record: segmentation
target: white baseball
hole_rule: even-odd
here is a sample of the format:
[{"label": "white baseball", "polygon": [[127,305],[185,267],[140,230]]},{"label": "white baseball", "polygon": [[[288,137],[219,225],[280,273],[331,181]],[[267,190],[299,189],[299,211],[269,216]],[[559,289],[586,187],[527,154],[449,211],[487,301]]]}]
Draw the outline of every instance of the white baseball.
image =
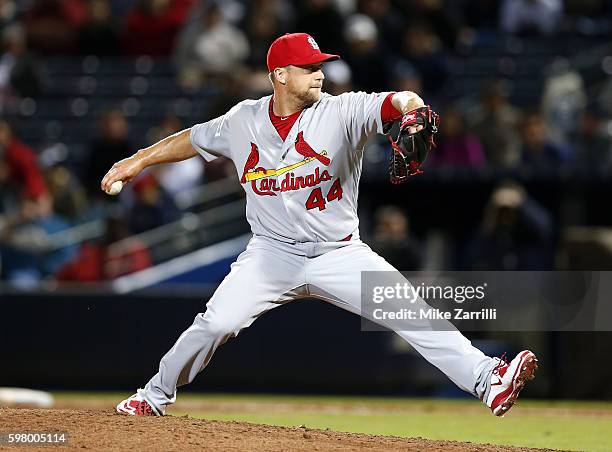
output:
[{"label": "white baseball", "polygon": [[115,181],[110,187],[108,191],[107,190],[107,194],[112,195],[118,195],[121,191],[123,187],[123,185],[122,181]]}]

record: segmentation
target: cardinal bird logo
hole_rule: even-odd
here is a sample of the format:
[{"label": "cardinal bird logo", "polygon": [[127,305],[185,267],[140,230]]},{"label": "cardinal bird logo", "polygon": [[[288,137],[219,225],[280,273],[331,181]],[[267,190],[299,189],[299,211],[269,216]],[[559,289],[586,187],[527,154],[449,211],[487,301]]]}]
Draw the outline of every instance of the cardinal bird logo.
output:
[{"label": "cardinal bird logo", "polygon": [[295,144],[295,148],[297,152],[306,158],[313,158],[317,160],[326,166],[329,166],[330,160],[327,156],[318,153],[314,151],[312,147],[306,142],[303,136],[303,132],[299,132],[296,139]]},{"label": "cardinal bird logo", "polygon": [[245,164],[245,165],[241,179],[241,183],[247,183],[247,173],[252,170],[256,167],[259,161],[259,152],[258,148],[256,144],[251,142],[251,148],[250,153]]}]

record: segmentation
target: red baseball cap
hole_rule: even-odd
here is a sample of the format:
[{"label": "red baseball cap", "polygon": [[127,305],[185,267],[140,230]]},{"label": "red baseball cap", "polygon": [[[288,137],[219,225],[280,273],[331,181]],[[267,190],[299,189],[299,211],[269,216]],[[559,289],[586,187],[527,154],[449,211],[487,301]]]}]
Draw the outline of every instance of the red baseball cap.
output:
[{"label": "red baseball cap", "polygon": [[329,61],[338,60],[340,57],[334,54],[322,53],[313,37],[305,33],[288,33],[274,40],[269,49],[267,55],[267,67],[271,73],[275,68],[284,67],[290,65],[306,65]]}]

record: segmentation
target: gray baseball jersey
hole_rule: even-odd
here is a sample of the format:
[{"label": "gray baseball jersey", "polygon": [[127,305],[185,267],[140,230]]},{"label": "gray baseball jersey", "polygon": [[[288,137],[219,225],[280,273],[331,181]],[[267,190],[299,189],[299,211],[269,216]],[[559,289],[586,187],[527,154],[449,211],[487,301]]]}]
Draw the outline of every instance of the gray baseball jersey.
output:
[{"label": "gray baseball jersey", "polygon": [[247,218],[254,233],[283,241],[302,242],[339,241],[352,234],[352,238],[358,238],[357,198],[364,146],[369,137],[382,132],[381,105],[388,93],[367,94],[360,92],[333,96],[323,93],[320,100],[302,112],[286,139],[282,140],[269,118],[270,95],[259,100],[248,100],[241,102],[224,115],[209,122],[191,127],[191,143],[207,161],[219,156],[226,156],[233,160],[242,184],[247,194]]},{"label": "gray baseball jersey", "polygon": [[[159,371],[138,393],[160,413],[175,401],[177,387],[191,382],[207,365],[218,347],[250,325],[264,313],[292,300],[307,297],[318,298],[359,315],[363,315],[361,307],[361,271],[396,272],[394,268],[358,238],[357,200],[363,148],[369,136],[382,131],[381,106],[387,94],[348,93],[338,96],[323,95],[320,100],[302,112],[283,142],[269,117],[270,96],[255,101],[249,100],[240,103],[223,116],[191,128],[191,143],[207,161],[222,155],[232,159],[247,195],[247,216],[254,234],[247,248],[232,265],[230,271],[207,304],[206,312],[197,315],[191,327],[186,330],[160,362]],[[433,331],[422,328],[408,328],[407,332],[371,318],[395,331],[460,387],[479,397],[485,393],[487,380],[497,361],[480,352],[457,330]]]}]

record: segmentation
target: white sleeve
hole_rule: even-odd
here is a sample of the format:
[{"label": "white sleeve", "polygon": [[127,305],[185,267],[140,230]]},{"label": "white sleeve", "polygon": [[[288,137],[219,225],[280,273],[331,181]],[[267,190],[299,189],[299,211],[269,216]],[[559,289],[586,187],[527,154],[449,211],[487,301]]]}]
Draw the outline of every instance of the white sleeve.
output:
[{"label": "white sleeve", "polygon": [[207,162],[215,159],[220,156],[231,158],[229,142],[229,112],[224,115],[203,123],[192,126],[190,133],[190,140],[193,147]]},{"label": "white sleeve", "polygon": [[339,106],[340,116],[346,126],[347,135],[352,145],[355,149],[362,149],[369,138],[373,135],[379,133],[383,133],[383,126],[381,116],[381,112],[382,104],[390,92],[380,93],[350,92],[339,95],[340,101]]}]

